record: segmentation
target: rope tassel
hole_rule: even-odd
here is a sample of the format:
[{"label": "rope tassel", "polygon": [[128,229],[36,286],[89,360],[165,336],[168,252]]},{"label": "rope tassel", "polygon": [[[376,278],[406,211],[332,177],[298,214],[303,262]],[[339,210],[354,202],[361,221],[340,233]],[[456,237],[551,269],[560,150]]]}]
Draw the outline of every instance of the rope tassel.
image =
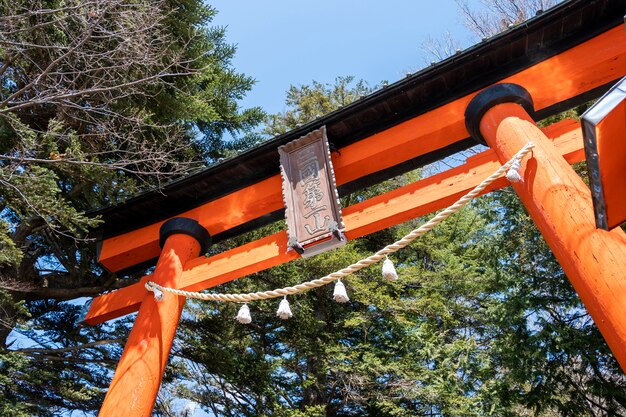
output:
[{"label": "rope tassel", "polygon": [[333,295],[333,299],[337,302],[342,303],[346,303],[350,301],[350,300],[347,294],[345,286],[342,282],[341,280],[337,280],[334,288]]},{"label": "rope tassel", "polygon": [[251,323],[252,319],[251,317],[250,310],[247,304],[243,304],[240,309],[236,317],[238,322],[242,324],[247,324]]},{"label": "rope tassel", "polygon": [[283,300],[281,300],[277,313],[277,316],[282,320],[286,320],[292,317],[293,315],[290,308],[289,302],[285,296]]},{"label": "rope tassel", "polygon": [[159,302],[163,300],[164,296],[164,293],[160,290],[156,288],[153,289],[154,295],[154,297],[155,301]]},{"label": "rope tassel", "polygon": [[386,258],[382,266],[382,274],[385,279],[389,281],[393,281],[398,279],[398,275],[394,266],[393,262],[388,258]]},{"label": "rope tassel", "polygon": [[519,159],[515,159],[511,166],[507,172],[506,175],[507,180],[513,183],[521,182],[522,178],[519,171],[520,171],[521,167],[521,163]]},{"label": "rope tassel", "polygon": [[152,285],[152,282],[148,281],[145,285],[145,288],[149,291],[153,292],[155,301],[158,302],[162,301],[164,297],[164,293],[159,289]]}]

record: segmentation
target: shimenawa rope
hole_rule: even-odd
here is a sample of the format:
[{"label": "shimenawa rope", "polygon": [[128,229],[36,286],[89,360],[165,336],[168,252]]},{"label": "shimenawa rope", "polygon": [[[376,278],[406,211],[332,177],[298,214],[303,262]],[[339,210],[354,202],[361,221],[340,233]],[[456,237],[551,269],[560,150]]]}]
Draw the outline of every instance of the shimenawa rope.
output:
[{"label": "shimenawa rope", "polygon": [[228,294],[192,292],[165,287],[150,281],[145,284],[146,290],[155,292],[155,298],[162,297],[162,292],[207,301],[219,301],[244,303],[252,301],[282,297],[289,295],[298,294],[317,287],[323,286],[347,276],[383,259],[388,255],[405,247],[418,237],[429,231],[451,215],[458,211],[478,195],[493,182],[503,175],[510,167],[513,172],[509,173],[507,177],[517,179],[515,175],[520,166],[520,162],[535,146],[530,141],[507,162],[473,189],[447,208],[439,213],[425,224],[407,234],[401,239],[385,247],[374,254],[347,267],[320,278],[289,287],[267,291],[243,294]]}]

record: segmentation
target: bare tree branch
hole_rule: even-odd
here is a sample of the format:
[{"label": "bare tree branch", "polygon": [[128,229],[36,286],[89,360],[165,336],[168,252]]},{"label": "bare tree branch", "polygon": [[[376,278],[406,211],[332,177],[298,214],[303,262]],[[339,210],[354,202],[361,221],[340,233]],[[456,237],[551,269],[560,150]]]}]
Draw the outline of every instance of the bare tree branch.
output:
[{"label": "bare tree branch", "polygon": [[53,349],[41,348],[28,348],[12,350],[12,352],[20,353],[25,354],[34,354],[57,355],[63,353],[71,352],[76,351],[87,349],[97,346],[112,344],[123,344],[124,340],[120,339],[106,339],[80,345],[62,348]]}]

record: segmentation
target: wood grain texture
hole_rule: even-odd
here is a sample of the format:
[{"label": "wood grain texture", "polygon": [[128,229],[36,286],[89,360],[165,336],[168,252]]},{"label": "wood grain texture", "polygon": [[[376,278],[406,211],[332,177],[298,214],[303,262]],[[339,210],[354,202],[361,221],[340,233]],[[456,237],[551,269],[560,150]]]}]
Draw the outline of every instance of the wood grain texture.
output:
[{"label": "wood grain texture", "polygon": [[[168,296],[159,302],[155,301],[153,293],[144,291],[141,302],[141,307],[129,336],[112,381],[99,414],[100,417],[150,417],[153,408],[185,301],[185,297]],[[179,234],[170,236],[165,243],[160,257],[151,279],[165,286],[179,287],[184,263],[198,256],[200,245],[193,237]]]},{"label": "wood grain texture", "polygon": [[537,126],[523,108],[516,104],[508,103],[494,106],[483,117],[481,123],[481,133],[501,161],[506,161],[522,146],[529,141],[536,143],[531,157],[522,162],[523,182],[512,185],[532,217],[608,344],[622,368],[626,371],[626,315],[623,308],[626,303],[626,280],[623,275],[626,268],[626,234],[620,229],[615,229],[610,232],[596,228],[590,189],[562,157],[559,151]]}]

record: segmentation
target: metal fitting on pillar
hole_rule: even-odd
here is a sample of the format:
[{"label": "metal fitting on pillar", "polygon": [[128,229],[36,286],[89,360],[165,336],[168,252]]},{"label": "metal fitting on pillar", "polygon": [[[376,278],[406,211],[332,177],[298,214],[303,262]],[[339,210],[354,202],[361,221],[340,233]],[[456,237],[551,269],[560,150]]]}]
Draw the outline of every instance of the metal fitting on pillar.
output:
[{"label": "metal fitting on pillar", "polygon": [[160,229],[160,235],[159,244],[162,249],[165,243],[165,242],[169,236],[177,234],[183,234],[188,235],[197,240],[200,245],[200,254],[204,254],[208,249],[211,243],[211,236],[208,231],[195,220],[181,217],[179,217],[170,219],[163,224]]},{"label": "metal fitting on pillar", "polygon": [[534,115],[534,106],[532,98],[529,92],[523,87],[519,85],[511,83],[503,83],[491,86],[477,94],[470,102],[467,107],[465,113],[465,121],[466,127],[472,138],[480,144],[488,146],[480,131],[480,123],[482,118],[489,109],[499,104],[506,103],[516,103],[521,105],[532,118]]}]

